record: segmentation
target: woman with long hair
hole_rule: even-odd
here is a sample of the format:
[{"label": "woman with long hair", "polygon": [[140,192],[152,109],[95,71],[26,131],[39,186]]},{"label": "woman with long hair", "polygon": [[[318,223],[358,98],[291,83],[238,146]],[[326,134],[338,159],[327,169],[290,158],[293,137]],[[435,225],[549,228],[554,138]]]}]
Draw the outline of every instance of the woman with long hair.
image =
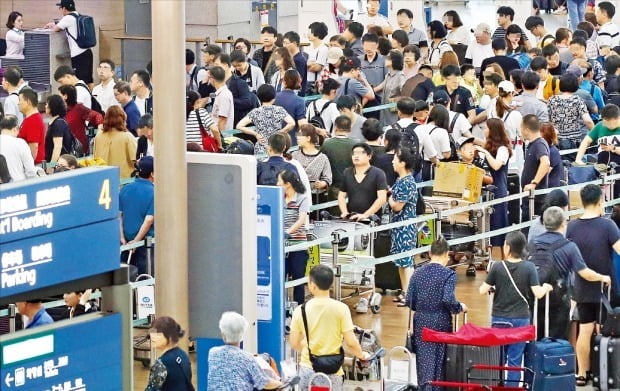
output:
[{"label": "woman with long hair", "polygon": [[323,139],[319,134],[314,126],[310,124],[303,124],[299,129],[297,136],[299,149],[292,153],[292,158],[301,163],[309,179],[311,188],[310,192],[315,197],[314,202],[319,203],[327,200],[326,193],[328,188],[332,182],[332,173],[329,160],[326,155],[321,152],[318,147],[322,144]]},{"label": "woman with long hair", "polygon": [[506,30],[506,34],[505,38],[507,42],[507,55],[518,53],[527,53],[527,48],[524,34],[520,26],[516,24],[510,24]]},{"label": "woman with long hair", "polygon": [[287,70],[295,69],[295,64],[293,59],[290,53],[286,48],[281,47],[276,49],[272,55],[273,60],[276,66],[277,70],[271,78],[270,83],[276,90],[276,92],[282,91],[284,89],[283,82],[284,76]]},{"label": "woman with long hair", "polygon": [[108,108],[104,119],[102,131],[98,132],[95,138],[94,145],[94,157],[103,159],[107,165],[120,167],[120,179],[129,179],[135,168],[137,142],[135,138],[127,129],[126,124],[126,115],[122,107],[118,106],[112,106]]},{"label": "woman with long hair", "polygon": [[[307,240],[306,233],[306,221],[309,210],[309,204],[306,189],[298,174],[292,171],[284,170],[278,174],[278,178],[277,185],[284,189],[285,205],[285,220],[284,224],[286,240],[286,246],[302,243]],[[308,255],[306,250],[294,251],[286,253],[285,262],[286,275],[294,280],[304,277]],[[294,301],[300,305],[305,302],[305,290],[304,285],[299,285],[293,288],[293,293]]]},{"label": "woman with long hair", "polygon": [[524,161],[524,150],[521,132],[522,113],[512,108],[512,102],[515,91],[514,85],[510,81],[504,80],[499,83],[498,88],[498,96],[493,103],[492,100],[487,111],[487,120],[495,118],[499,119],[504,123],[504,127],[511,142],[513,152],[508,164],[508,171],[521,173]]},{"label": "woman with long hair", "polygon": [[[512,154],[511,142],[506,132],[503,121],[497,118],[487,119],[486,138],[486,142],[484,147],[476,146],[480,156],[486,159],[495,189],[493,193],[496,199],[504,197],[508,195],[508,185],[507,181],[508,167],[508,162]],[[499,229],[508,226],[508,211],[506,202],[494,206],[494,210],[490,217],[490,226],[491,230]],[[501,248],[504,242],[504,235],[498,235],[490,238],[491,246],[501,254]],[[498,258],[503,259],[503,254]]]},{"label": "woman with long hair", "polygon": [[450,52],[446,52],[442,55],[438,66],[438,70],[433,74],[432,80],[435,86],[439,86],[445,84],[445,82],[442,75],[441,76],[441,71],[444,67],[448,65],[452,65],[459,66],[459,61],[456,53],[452,51]]},{"label": "woman with long hair", "polygon": [[543,138],[547,141],[549,148],[550,170],[548,176],[548,188],[558,187],[562,185],[562,180],[564,179],[565,173],[563,162],[558,147],[558,139],[556,130],[552,122],[546,122],[541,124],[540,129],[542,139]]}]

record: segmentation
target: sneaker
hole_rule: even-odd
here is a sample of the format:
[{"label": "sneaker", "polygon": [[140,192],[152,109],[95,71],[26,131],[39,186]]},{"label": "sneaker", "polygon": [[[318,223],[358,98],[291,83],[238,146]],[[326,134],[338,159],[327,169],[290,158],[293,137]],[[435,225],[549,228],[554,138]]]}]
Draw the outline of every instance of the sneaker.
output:
[{"label": "sneaker", "polygon": [[356,306],[356,312],[359,313],[367,313],[368,311],[368,300],[365,298],[360,298],[360,299]]},{"label": "sneaker", "polygon": [[567,13],[567,12],[566,8],[562,7],[557,8],[556,10],[552,12],[555,15],[566,15]]}]

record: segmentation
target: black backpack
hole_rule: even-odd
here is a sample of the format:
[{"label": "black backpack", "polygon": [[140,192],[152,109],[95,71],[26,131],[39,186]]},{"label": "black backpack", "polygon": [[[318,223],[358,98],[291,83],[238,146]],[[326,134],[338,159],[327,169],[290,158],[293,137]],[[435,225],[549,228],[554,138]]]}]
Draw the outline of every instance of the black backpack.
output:
[{"label": "black backpack", "polygon": [[77,88],[79,86],[87,90],[91,98],[91,110],[95,111],[105,116],[105,113],[97,99],[93,96],[88,86],[84,83],[78,82],[80,83],[76,83],[75,87]]},{"label": "black backpack", "polygon": [[397,122],[392,125],[392,128],[400,131],[402,135],[401,144],[401,148],[407,148],[415,158],[414,164],[411,172],[415,175],[421,170],[423,158],[421,149],[419,139],[414,129],[419,125],[415,122],[409,125],[405,128],[401,128],[403,127]]},{"label": "black backpack", "polygon": [[529,260],[535,265],[538,275],[540,284],[548,283],[553,286],[553,291],[549,292],[550,303],[557,303],[568,300],[567,286],[559,271],[554,258],[554,253],[570,241],[563,237],[552,243],[535,243],[530,245],[530,256]]},{"label": "black backpack", "polygon": [[[449,140],[450,146],[450,157],[446,159],[442,159],[442,161],[449,162],[458,161],[457,146],[455,141],[452,136],[452,132],[448,131]],[[439,127],[434,127],[434,128],[430,130],[429,135],[430,136],[434,130],[438,128]],[[453,126],[455,121],[458,116],[456,114],[451,125],[452,126]]]},{"label": "black backpack", "polygon": [[322,117],[322,115],[327,108],[331,104],[335,102],[331,101],[326,102],[320,111],[318,111],[316,105],[316,101],[312,102],[313,109],[315,114],[308,121],[308,123],[318,128],[325,129],[329,131],[331,133],[333,127],[333,123],[330,129],[326,129],[325,127],[325,123]]},{"label": "black backpack", "polygon": [[5,56],[6,54],[7,45],[6,44],[6,40],[4,39],[0,39],[0,56]]},{"label": "black backpack", "polygon": [[97,45],[97,33],[94,22],[93,18],[90,16],[74,13],[69,14],[76,18],[76,21],[77,34],[75,38],[66,30],[67,34],[75,41],[80,48],[85,49],[91,48]]}]

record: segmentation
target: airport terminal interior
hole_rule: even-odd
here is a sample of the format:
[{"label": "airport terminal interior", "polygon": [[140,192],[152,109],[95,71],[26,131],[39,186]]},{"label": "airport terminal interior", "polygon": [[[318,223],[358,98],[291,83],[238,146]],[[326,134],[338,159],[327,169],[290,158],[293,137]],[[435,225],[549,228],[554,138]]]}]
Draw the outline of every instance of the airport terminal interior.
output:
[{"label": "airport terminal interior", "polygon": [[0,389],[9,391],[154,390],[238,391],[264,389],[313,391],[574,390],[619,390],[620,378],[620,69],[620,0],[1,0],[0,9],[0,319]]}]

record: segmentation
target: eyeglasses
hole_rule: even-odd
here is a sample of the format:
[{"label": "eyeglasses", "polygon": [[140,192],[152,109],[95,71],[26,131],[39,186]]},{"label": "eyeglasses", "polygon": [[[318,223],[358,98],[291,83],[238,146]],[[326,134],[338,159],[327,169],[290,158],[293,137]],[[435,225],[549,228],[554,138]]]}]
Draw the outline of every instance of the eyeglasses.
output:
[{"label": "eyeglasses", "polygon": [[247,48],[243,45],[237,45],[236,47],[235,45],[235,50],[244,50]]}]

